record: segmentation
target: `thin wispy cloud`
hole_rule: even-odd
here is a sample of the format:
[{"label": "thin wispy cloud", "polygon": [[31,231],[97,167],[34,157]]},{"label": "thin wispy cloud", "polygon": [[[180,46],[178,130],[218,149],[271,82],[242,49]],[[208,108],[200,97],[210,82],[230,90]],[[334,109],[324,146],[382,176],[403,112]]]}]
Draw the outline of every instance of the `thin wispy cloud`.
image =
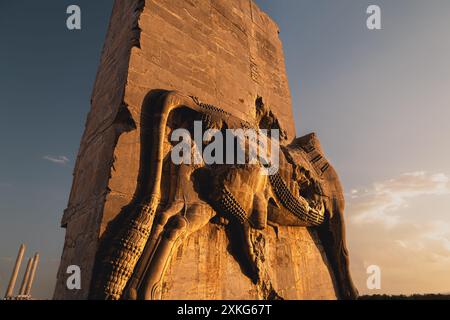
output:
[{"label": "thin wispy cloud", "polygon": [[56,164],[63,165],[64,165],[71,161],[65,156],[53,156],[47,155],[43,157],[43,159],[51,162]]},{"label": "thin wispy cloud", "polygon": [[395,178],[379,183],[374,183],[371,187],[359,190],[353,189],[347,199],[349,200],[348,210],[351,222],[356,224],[381,223],[388,227],[392,227],[399,223],[400,216],[396,213],[401,209],[407,207],[412,200],[423,196],[436,195],[446,195],[450,194],[450,178],[443,173],[431,174],[420,172],[407,173]]},{"label": "thin wispy cloud", "polygon": [[[447,292],[450,286],[450,224],[439,215],[450,208],[446,200],[450,195],[450,178],[444,173],[433,174],[422,172],[415,172],[400,175],[395,178],[373,184],[365,188],[351,190],[346,196],[348,204],[347,208],[349,240],[353,272],[358,285],[363,293],[371,294],[376,293],[366,289],[365,283],[367,278],[366,269],[369,265],[375,264],[381,267],[383,276],[382,285],[383,292],[391,294],[425,292]],[[430,207],[429,211],[423,210]]]},{"label": "thin wispy cloud", "polygon": [[[361,293],[368,294],[382,293],[395,294],[410,294],[419,292],[428,293],[440,293],[449,292],[450,288],[450,239],[450,224],[438,220],[428,223],[412,223],[408,221],[403,221],[390,229],[380,224],[362,225],[348,225],[349,244],[352,272]],[[382,272],[382,283],[381,292],[368,290],[366,286],[367,274],[366,270],[369,265],[376,265],[380,267]]]}]

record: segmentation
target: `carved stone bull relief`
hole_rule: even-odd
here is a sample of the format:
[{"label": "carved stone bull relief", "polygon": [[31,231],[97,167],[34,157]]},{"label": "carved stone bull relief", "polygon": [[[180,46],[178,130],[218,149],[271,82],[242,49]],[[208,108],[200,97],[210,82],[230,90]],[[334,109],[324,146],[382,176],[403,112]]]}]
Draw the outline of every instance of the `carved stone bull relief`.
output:
[{"label": "carved stone bull relief", "polygon": [[[186,238],[209,223],[225,224],[234,243],[239,243],[239,263],[245,265],[247,274],[257,286],[261,299],[281,299],[266,270],[264,231],[268,224],[275,226],[294,226],[316,228],[332,269],[339,298],[352,299],[358,295],[350,277],[348,255],[345,242],[344,217],[344,197],[337,174],[325,158],[319,142],[314,134],[295,139],[289,143],[277,119],[259,96],[255,102],[255,119],[251,122],[240,119],[217,107],[200,102],[198,98],[186,96],[176,92],[161,91],[149,94],[143,105],[143,113],[147,118],[142,131],[141,171],[134,199],[108,228],[104,235],[97,255],[95,273],[91,286],[90,297],[96,299],[159,299],[165,271],[175,250]],[[194,120],[201,121],[204,130],[251,129],[261,133],[265,129],[279,129],[281,141],[269,143],[278,143],[278,169],[268,174],[264,171],[272,164],[267,159],[245,164],[207,164],[201,161],[193,164],[175,164],[171,161],[170,152],[174,147],[169,138],[174,129],[183,128],[192,133]],[[197,151],[209,145],[211,140],[198,145],[193,142],[192,157],[198,156]]]}]

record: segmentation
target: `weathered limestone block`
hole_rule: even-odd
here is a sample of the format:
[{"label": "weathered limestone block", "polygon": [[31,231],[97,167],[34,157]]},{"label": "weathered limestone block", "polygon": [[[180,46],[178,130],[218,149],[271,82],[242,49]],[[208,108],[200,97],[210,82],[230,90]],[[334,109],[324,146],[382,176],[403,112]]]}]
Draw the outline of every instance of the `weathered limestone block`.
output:
[{"label": "weathered limestone block", "polygon": [[[251,120],[255,117],[255,98],[261,95],[280,121],[288,136],[289,141],[295,137],[295,128],[281,42],[278,36],[278,26],[250,0],[116,0],[92,96],[92,106],[88,117],[77,160],[69,203],[61,224],[67,230],[54,299],[84,299],[88,297],[94,262],[100,239],[108,225],[132,199],[138,184],[138,173],[140,166],[142,119],[148,116],[142,110],[144,98],[153,89],[175,90],[200,97],[202,101],[218,106],[238,117]],[[162,299],[257,299],[258,295],[250,279],[243,274],[237,261],[230,252],[228,240],[223,227],[210,224],[188,238],[187,242],[181,245],[171,262],[165,276]],[[326,259],[316,233],[300,227],[279,227],[277,231],[270,226],[266,232],[269,240],[267,266],[277,291],[286,299],[335,299],[336,295]],[[82,272],[82,289],[70,291],[65,286],[67,265],[80,265]]]},{"label": "weathered limestone block", "polygon": [[[200,231],[190,236],[187,242],[180,246],[173,258],[164,280],[162,297],[169,300],[174,299],[231,299],[258,299],[257,287],[243,274],[239,264],[229,251],[229,242],[222,227],[211,224]],[[315,243],[314,235],[309,234],[305,228],[287,227],[279,228],[276,233],[274,229],[270,227],[267,233],[269,252],[269,272],[272,280],[280,295],[286,299],[331,299],[335,298],[332,280],[327,268],[326,262],[318,252],[323,250],[320,244]]]}]

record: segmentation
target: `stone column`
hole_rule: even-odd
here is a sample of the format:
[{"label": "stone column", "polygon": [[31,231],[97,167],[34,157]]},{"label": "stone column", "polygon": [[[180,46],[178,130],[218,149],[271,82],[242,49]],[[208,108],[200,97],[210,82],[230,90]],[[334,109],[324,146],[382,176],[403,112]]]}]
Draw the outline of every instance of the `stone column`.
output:
[{"label": "stone column", "polygon": [[9,298],[13,297],[14,289],[18,274],[22,261],[26,246],[23,244],[21,244],[15,264],[8,286],[5,296],[5,298]]},{"label": "stone column", "polygon": [[33,261],[29,278],[26,285],[24,295],[29,295],[31,294],[31,290],[35,275],[36,270],[39,262],[39,255],[40,254],[36,253],[33,259]]},{"label": "stone column", "polygon": [[34,259],[33,258],[29,258],[27,265],[26,271],[23,278],[19,293],[19,295],[25,295],[25,291],[30,275]]}]

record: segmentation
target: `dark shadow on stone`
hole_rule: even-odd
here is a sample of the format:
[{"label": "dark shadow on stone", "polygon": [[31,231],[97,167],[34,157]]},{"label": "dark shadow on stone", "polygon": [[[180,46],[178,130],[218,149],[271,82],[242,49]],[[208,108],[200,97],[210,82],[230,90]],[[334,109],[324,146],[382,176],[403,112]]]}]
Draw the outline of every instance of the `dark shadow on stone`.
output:
[{"label": "dark shadow on stone", "polygon": [[243,244],[245,243],[244,235],[242,227],[239,223],[231,220],[225,229],[229,244],[227,248],[228,253],[234,258],[239,265],[242,273],[249,278],[255,284],[257,284],[259,277],[258,273],[255,269],[254,263],[249,259],[249,255],[245,252]]},{"label": "dark shadow on stone", "polygon": [[319,250],[320,251],[323,263],[327,266],[328,271],[331,277],[335,293],[337,298],[339,299],[340,297],[340,291],[335,272],[333,265],[329,258],[329,254],[327,254],[325,246],[322,242],[320,237],[319,236],[317,228],[307,228],[308,231],[316,246]]}]

